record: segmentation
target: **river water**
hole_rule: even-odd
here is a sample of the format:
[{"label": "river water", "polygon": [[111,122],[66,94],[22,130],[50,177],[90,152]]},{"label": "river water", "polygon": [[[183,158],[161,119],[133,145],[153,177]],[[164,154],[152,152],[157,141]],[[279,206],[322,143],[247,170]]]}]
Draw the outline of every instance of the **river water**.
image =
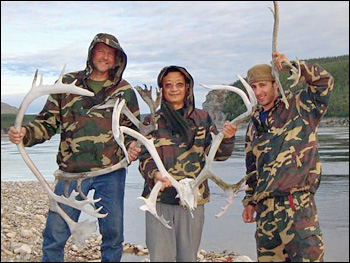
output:
[{"label": "river water", "polygon": [[[325,244],[325,261],[342,262],[349,262],[349,127],[331,127],[329,128],[320,128],[318,133],[320,154],[322,165],[322,180],[316,195],[316,201],[321,228]],[[225,193],[210,180],[211,195],[211,202],[205,205],[205,222],[200,249],[208,251],[212,250],[218,253],[226,251],[248,256],[256,261],[255,238],[254,240],[255,224],[244,224],[240,216],[243,210],[241,202],[244,194],[240,193],[232,205],[222,217],[216,218],[215,216],[225,204]],[[143,181],[138,171],[138,163],[134,162],[128,169],[125,198],[125,242],[145,245],[145,235],[144,212],[137,209],[144,203],[136,198],[142,193]],[[1,181],[38,181],[27,167],[19,153],[16,146],[9,142],[7,137],[1,137]],[[213,171],[224,180],[231,183],[237,183],[245,174],[244,159],[244,128],[237,131],[236,146],[231,158],[224,162],[214,162]],[[58,168],[56,162],[56,153],[58,148],[59,136],[55,135],[51,140],[27,149],[30,156],[47,181],[54,181],[53,172]],[[80,221],[87,218],[91,221],[96,219],[82,213]],[[125,256],[124,261],[129,259]]]}]

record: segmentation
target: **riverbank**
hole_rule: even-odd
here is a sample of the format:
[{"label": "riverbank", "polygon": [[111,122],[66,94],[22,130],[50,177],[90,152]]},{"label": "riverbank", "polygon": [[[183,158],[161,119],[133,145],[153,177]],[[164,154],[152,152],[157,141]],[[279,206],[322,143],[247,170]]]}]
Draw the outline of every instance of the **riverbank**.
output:
[{"label": "riverbank", "polygon": [[[1,262],[41,262],[42,252],[41,253],[42,239],[42,232],[45,226],[49,203],[49,199],[39,182],[29,181],[21,182],[1,181]],[[69,239],[66,245],[64,260],[67,262],[99,262],[101,259],[100,254],[101,234],[94,234],[86,242],[86,248],[80,249]],[[252,262],[251,258],[244,256],[240,256],[228,251],[218,252],[201,250],[198,254],[198,261],[217,262],[229,262],[233,261],[240,262]],[[122,262],[132,262],[139,261],[148,262],[148,250],[140,245],[125,242],[124,245]]]}]

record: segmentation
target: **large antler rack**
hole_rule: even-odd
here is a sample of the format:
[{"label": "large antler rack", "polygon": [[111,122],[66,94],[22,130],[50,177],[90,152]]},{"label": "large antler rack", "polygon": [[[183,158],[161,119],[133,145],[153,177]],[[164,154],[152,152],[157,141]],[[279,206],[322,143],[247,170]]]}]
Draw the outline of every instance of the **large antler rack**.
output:
[{"label": "large antler rack", "polygon": [[[118,130],[115,130],[115,125],[113,125],[112,129],[115,139],[122,149],[125,156],[122,160],[113,166],[98,170],[94,171],[85,172],[77,173],[69,173],[58,170],[54,172],[55,180],[61,180],[65,182],[64,191],[66,196],[68,196],[68,192],[71,181],[77,181],[77,190],[83,199],[87,199],[81,189],[81,185],[83,180],[89,178],[94,177],[112,172],[118,170],[122,168],[126,168],[130,163],[130,161],[128,157],[127,150],[124,144],[124,138],[123,134],[120,134]],[[152,87],[148,90],[146,84],[144,89],[138,86],[134,88],[139,92],[139,93],[143,100],[147,103],[151,110],[151,115],[154,116],[155,110],[160,104],[160,91],[156,89],[157,97],[156,101],[152,101]],[[152,123],[148,125],[145,125],[136,118],[130,110],[125,106],[122,111],[133,123],[140,131],[144,136],[156,129],[156,125],[152,118]],[[116,102],[117,98],[107,97],[103,103],[97,105],[90,108],[87,114],[90,114],[93,110],[98,109],[102,109],[113,108]],[[121,120],[119,115],[116,117],[118,122]]]},{"label": "large antler rack", "polygon": [[[226,206],[222,207],[221,212],[215,217],[221,217],[232,203],[234,199],[237,195],[239,191],[243,190],[242,185],[250,175],[247,175],[243,178],[236,184],[230,184],[225,182],[212,171],[212,166],[215,156],[224,137],[223,133],[221,132],[216,135],[212,133],[212,142],[208,156],[206,158],[206,162],[204,167],[199,174],[196,179],[190,182],[191,187],[194,195],[198,195],[199,191],[199,187],[206,179],[210,179],[213,181],[229,196],[226,200],[227,203]],[[242,99],[247,109],[247,111],[243,113],[231,121],[231,124],[237,125],[249,119],[257,106],[257,101],[254,93],[252,89],[248,83],[239,75],[237,75],[239,79],[247,90],[248,98],[244,91],[238,88],[233,86],[217,85],[200,85],[206,88],[214,90],[226,90],[231,91],[239,95]]]},{"label": "large antler rack", "polygon": [[[118,143],[122,143],[124,142],[118,138],[122,138],[124,133],[136,139],[144,145],[151,155],[158,169],[161,173],[163,177],[166,177],[170,180],[177,191],[178,195],[177,196],[180,200],[180,204],[186,207],[191,207],[190,202],[186,198],[184,191],[183,186],[168,173],[163,164],[154,145],[153,139],[148,139],[142,134],[136,131],[125,126],[120,126],[119,121],[119,117],[121,113],[125,107],[125,100],[117,100],[114,107],[112,121],[114,129],[113,133]],[[139,208],[144,211],[149,211],[153,215],[166,227],[170,229],[171,228],[168,224],[169,222],[165,220],[163,216],[158,216],[156,209],[156,200],[162,184],[162,182],[158,182],[152,190],[150,197],[146,199],[142,197],[137,198],[143,200],[147,203]]]},{"label": "large antler rack", "polygon": [[[179,198],[182,206],[187,207],[190,213],[196,208],[199,191],[198,186],[209,178],[219,185],[229,196],[226,206],[222,208],[222,212],[216,217],[220,217],[232,203],[235,197],[239,191],[243,190],[242,185],[250,175],[247,175],[236,184],[229,184],[223,181],[210,170],[217,151],[224,137],[223,133],[221,131],[218,135],[212,134],[213,139],[205,166],[199,175],[195,180],[187,178],[177,181],[168,173],[163,164],[153,143],[153,139],[147,139],[143,134],[124,126],[119,126],[119,117],[122,112],[127,112],[124,100],[120,101],[118,100],[114,106],[112,122],[114,128],[113,132],[117,142],[122,143],[124,133],[137,139],[147,148],[162,176],[167,177],[178,192],[177,198]],[[211,86],[201,85],[207,88],[217,90],[230,90],[240,95],[243,100],[246,107],[247,111],[230,122],[234,124],[238,124],[250,118],[257,104],[254,92],[247,82],[242,77],[238,75],[239,78],[247,90],[249,98],[247,96],[241,89],[231,86],[221,86],[217,85]],[[166,227],[170,229],[169,222],[164,217],[157,214],[156,207],[156,203],[159,192],[161,188],[162,182],[158,182],[153,188],[148,199],[141,197],[137,198],[145,201],[145,204],[139,208],[144,211],[148,211]]]},{"label": "large antler rack", "polygon": [[[78,246],[82,246],[85,242],[85,238],[87,237],[96,230],[95,222],[88,222],[88,220],[78,223],[72,220],[60,207],[57,203],[61,203],[83,211],[92,216],[100,218],[107,216],[107,214],[100,214],[99,212],[102,208],[92,210],[84,208],[86,204],[93,204],[99,201],[101,199],[92,200],[91,199],[79,201],[75,198],[79,192],[73,191],[70,196],[59,196],[54,193],[48,183],[42,175],[29,156],[22,142],[17,145],[17,147],[23,159],[40,183],[49,197],[50,201],[50,207],[51,211],[56,212],[61,215],[66,222],[71,232],[74,241]],[[20,131],[24,115],[29,105],[37,98],[41,96],[50,94],[69,93],[84,96],[95,96],[92,92],[76,86],[76,81],[70,84],[63,84],[62,80],[65,67],[64,66],[57,82],[51,85],[44,85],[42,74],[39,85],[35,85],[37,81],[38,69],[35,73],[31,89],[30,90],[25,97],[21,105],[15,121],[15,127],[17,131]]]}]

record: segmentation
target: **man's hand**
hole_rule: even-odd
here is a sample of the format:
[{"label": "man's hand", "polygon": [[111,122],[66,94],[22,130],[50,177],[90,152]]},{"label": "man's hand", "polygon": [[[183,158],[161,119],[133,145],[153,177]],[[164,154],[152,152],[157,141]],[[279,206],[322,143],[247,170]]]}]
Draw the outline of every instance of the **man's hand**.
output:
[{"label": "man's hand", "polygon": [[132,141],[129,146],[127,151],[128,153],[128,154],[129,159],[131,162],[136,160],[141,151],[141,147],[136,147],[136,141]]},{"label": "man's hand", "polygon": [[256,221],[256,219],[254,217],[255,207],[252,205],[247,205],[247,207],[246,205],[242,214],[243,221],[246,223],[251,223]]},{"label": "man's hand", "polygon": [[285,65],[291,65],[291,63],[287,57],[283,54],[280,53],[276,51],[272,53],[272,59],[274,60],[274,64],[278,70],[287,71],[289,71],[290,68]]},{"label": "man's hand", "polygon": [[164,189],[172,186],[172,182],[166,177],[163,177],[161,173],[158,171],[154,173],[154,179],[155,185],[158,181],[162,181],[163,183],[160,191],[163,191]]},{"label": "man's hand", "polygon": [[230,138],[234,137],[237,131],[237,126],[232,124],[231,124],[227,119],[222,127],[222,131],[224,135],[224,138]]},{"label": "man's hand", "polygon": [[23,127],[21,127],[20,132],[17,131],[14,126],[11,126],[8,133],[10,141],[15,144],[19,144],[23,139],[26,133],[26,129]]}]

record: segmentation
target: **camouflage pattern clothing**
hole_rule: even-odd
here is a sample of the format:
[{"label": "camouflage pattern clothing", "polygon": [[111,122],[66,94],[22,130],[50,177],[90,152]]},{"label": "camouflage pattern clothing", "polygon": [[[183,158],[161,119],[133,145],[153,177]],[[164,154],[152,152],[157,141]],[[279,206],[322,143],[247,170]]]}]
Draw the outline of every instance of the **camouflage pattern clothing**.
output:
[{"label": "camouflage pattern clothing", "polygon": [[319,262],[323,261],[324,247],[321,230],[320,229],[314,197],[310,192],[296,192],[291,196],[281,196],[265,199],[259,202],[256,207],[257,217],[257,227],[255,235],[257,247],[257,251],[259,262]]},{"label": "camouflage pattern clothing", "polygon": [[269,110],[267,119],[262,123],[259,118],[262,108],[257,109],[247,128],[246,139],[246,161],[247,173],[256,172],[246,181],[249,187],[243,200],[243,205],[254,205],[257,212],[257,229],[256,233],[259,261],[310,261],[323,261],[323,243],[319,227],[316,208],[313,197],[320,183],[321,175],[321,164],[319,159],[317,133],[318,126],[327,109],[334,82],[333,77],[326,71],[317,65],[307,64],[301,60],[301,77],[309,86],[295,93],[287,91],[286,94],[290,107],[286,108],[280,97],[276,100],[274,106]]},{"label": "camouflage pattern clothing", "polygon": [[[92,50],[97,43],[101,42],[117,50],[115,58],[115,67],[110,70],[108,78],[103,85],[102,89],[92,97],[83,96],[72,94],[65,94],[49,95],[46,103],[43,109],[33,122],[29,123],[26,127],[27,133],[23,140],[24,145],[29,147],[48,140],[59,131],[61,138],[57,158],[57,162],[60,170],[72,173],[85,172],[102,169],[112,166],[120,161],[124,156],[123,152],[114,139],[112,131],[112,116],[113,106],[106,109],[92,109],[93,106],[105,104],[108,101],[117,98],[125,98],[128,107],[139,120],[139,109],[136,95],[129,83],[122,78],[122,74],[125,69],[127,61],[127,57],[116,38],[111,35],[102,33],[97,35],[90,44],[86,67],[83,71],[68,73],[63,76],[63,83],[71,83],[77,79],[76,85],[87,90],[93,91],[87,84],[89,77],[93,71],[92,56]],[[121,125],[127,126],[136,130],[136,127],[125,117],[121,120]],[[126,147],[130,143],[131,137],[126,138]]]},{"label": "camouflage pattern clothing", "polygon": [[[178,134],[173,134],[169,127],[167,119],[164,117],[164,113],[159,109],[156,113],[155,120],[159,128],[151,133],[147,139],[154,138],[154,143],[161,160],[162,160],[166,170],[178,181],[185,178],[190,178],[195,179],[203,168],[205,164],[205,155],[209,152],[209,148],[211,143],[211,132],[218,133],[218,132],[210,116],[206,111],[195,108],[193,90],[193,81],[192,76],[183,68],[177,67],[186,77],[188,81],[185,106],[186,110],[184,115],[190,124],[192,139],[190,147],[185,140]],[[142,196],[147,198],[154,186],[153,174],[159,170],[144,146],[139,158],[140,162],[139,169],[145,180],[144,188]],[[234,147],[234,138],[229,139],[223,139],[222,143],[215,157],[217,161],[224,161],[230,157]],[[167,204],[179,205],[179,199],[174,197],[178,194],[175,188],[171,187],[164,190],[158,197],[158,201]],[[210,198],[210,193],[207,180],[199,186],[200,196],[198,200],[198,205],[209,202]],[[151,117],[147,116],[144,121],[146,125],[150,123]],[[158,76],[158,85],[163,76],[164,70]]]}]

